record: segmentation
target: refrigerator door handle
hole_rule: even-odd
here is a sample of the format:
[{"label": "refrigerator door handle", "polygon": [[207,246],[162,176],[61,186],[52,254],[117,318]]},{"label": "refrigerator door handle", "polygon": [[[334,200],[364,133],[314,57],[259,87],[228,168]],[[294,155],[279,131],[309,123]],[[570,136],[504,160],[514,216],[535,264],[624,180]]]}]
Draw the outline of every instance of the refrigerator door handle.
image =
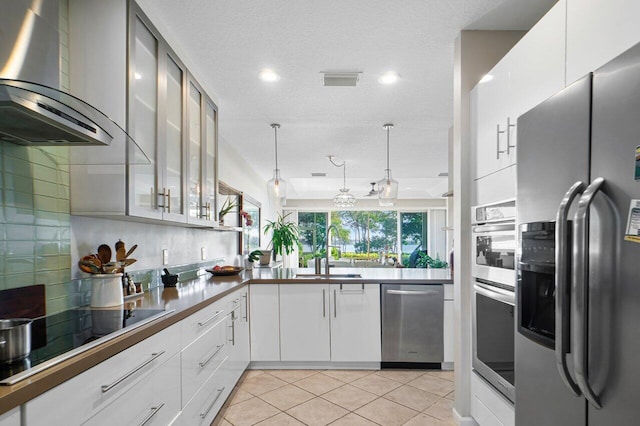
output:
[{"label": "refrigerator door handle", "polygon": [[589,295],[588,291],[589,287],[588,240],[589,208],[596,194],[604,182],[603,177],[597,177],[588,187],[580,198],[574,220],[573,229],[574,233],[573,238],[572,287],[572,333],[574,345],[574,369],[577,383],[586,399],[597,409],[602,408],[598,397],[591,388],[588,382],[587,359],[587,342],[588,324],[587,311]]},{"label": "refrigerator door handle", "polygon": [[562,380],[575,396],[580,396],[581,392],[579,387],[572,378],[568,368],[566,357],[570,350],[569,339],[570,295],[567,283],[568,247],[568,216],[569,210],[575,198],[584,191],[584,182],[578,181],[571,186],[562,199],[556,214],[555,243],[556,250],[555,255],[555,281],[556,285],[555,298],[555,354],[557,367]]}]

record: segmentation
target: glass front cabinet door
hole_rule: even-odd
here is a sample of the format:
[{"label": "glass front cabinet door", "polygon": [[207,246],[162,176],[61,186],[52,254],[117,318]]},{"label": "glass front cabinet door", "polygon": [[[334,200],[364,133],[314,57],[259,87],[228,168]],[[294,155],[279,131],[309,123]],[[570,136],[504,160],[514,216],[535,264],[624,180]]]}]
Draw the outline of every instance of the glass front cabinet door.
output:
[{"label": "glass front cabinet door", "polygon": [[197,225],[210,226],[214,225],[216,207],[215,186],[216,179],[217,139],[217,108],[194,79],[189,78],[188,106],[189,126],[188,163],[188,223]]},{"label": "glass front cabinet door", "polygon": [[186,149],[186,90],[187,74],[186,69],[152,25],[134,10],[131,14],[129,47],[129,105],[128,128],[130,134],[151,160],[149,164],[129,164],[128,215],[171,222],[183,223],[187,221],[185,197],[186,175],[185,155]]}]

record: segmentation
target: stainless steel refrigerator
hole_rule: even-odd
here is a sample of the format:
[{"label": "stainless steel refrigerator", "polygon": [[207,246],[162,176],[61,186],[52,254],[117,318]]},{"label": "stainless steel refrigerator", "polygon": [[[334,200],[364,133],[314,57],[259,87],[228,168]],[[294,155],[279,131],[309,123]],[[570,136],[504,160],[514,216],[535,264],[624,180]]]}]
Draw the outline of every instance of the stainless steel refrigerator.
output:
[{"label": "stainless steel refrigerator", "polygon": [[517,187],[517,214],[519,241],[516,298],[515,380],[516,384],[516,426],[569,426],[580,425],[599,426],[640,424],[640,237],[640,48],[639,44],[591,74],[571,85],[518,118]]}]

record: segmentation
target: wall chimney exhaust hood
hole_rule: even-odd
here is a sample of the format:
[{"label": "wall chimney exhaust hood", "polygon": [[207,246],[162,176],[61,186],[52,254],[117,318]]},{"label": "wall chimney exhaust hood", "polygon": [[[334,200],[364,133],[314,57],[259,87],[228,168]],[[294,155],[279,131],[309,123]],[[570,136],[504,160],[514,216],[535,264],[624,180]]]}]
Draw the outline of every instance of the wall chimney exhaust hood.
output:
[{"label": "wall chimney exhaust hood", "polygon": [[116,123],[94,107],[77,98],[53,88],[33,83],[16,80],[0,79],[0,141],[27,146],[42,150],[59,163],[82,165],[103,164],[146,164],[151,162],[133,139]]}]

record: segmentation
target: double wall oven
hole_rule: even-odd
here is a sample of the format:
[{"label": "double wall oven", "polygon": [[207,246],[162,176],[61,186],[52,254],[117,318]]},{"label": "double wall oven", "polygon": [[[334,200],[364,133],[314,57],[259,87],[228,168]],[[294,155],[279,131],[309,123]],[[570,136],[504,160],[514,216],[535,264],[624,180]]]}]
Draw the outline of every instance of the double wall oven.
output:
[{"label": "double wall oven", "polygon": [[515,200],[508,200],[500,203],[474,207],[472,214],[474,221],[472,229],[474,248],[472,275],[473,281],[472,313],[473,317],[473,367],[476,372],[512,402],[515,398],[514,361],[514,335],[515,325],[514,316],[516,275],[515,270],[516,247]]}]

